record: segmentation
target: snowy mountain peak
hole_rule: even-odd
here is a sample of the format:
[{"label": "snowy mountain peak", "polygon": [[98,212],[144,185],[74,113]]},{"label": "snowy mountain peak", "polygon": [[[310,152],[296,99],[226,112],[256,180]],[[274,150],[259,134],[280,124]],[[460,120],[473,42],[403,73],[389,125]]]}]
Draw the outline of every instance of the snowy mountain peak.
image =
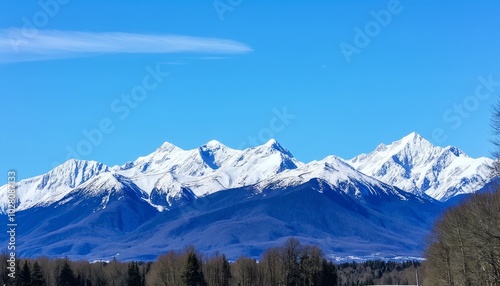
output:
[{"label": "snowy mountain peak", "polygon": [[216,140],[211,140],[204,145],[202,145],[202,147],[206,147],[210,149],[214,149],[227,148],[224,144]]},{"label": "snowy mountain peak", "polygon": [[396,141],[388,145],[394,149],[398,148],[406,148],[408,149],[422,151],[421,149],[424,148],[428,150],[430,149],[437,148],[441,148],[431,144],[430,142],[417,133],[413,132],[399,140]]},{"label": "snowy mountain peak", "polygon": [[212,140],[199,147],[200,152],[208,152],[215,153],[222,152],[226,152],[233,149],[228,147],[222,143],[216,140]]},{"label": "snowy mountain peak", "polygon": [[274,149],[280,151],[284,151],[288,152],[279,142],[274,139],[270,139],[270,140],[266,142],[263,146]]},{"label": "snowy mountain peak", "polygon": [[[399,158],[401,161],[405,161],[408,163],[415,163],[413,162],[409,162],[409,159],[414,160],[419,158],[418,154],[434,153],[442,148],[434,146],[428,141],[416,132],[413,132],[408,135],[387,145],[382,143],[377,146],[374,151],[368,154],[364,153],[346,161],[350,164],[358,168],[365,162],[379,161],[385,161],[396,155],[395,159]],[[402,158],[407,157],[406,160]]]},{"label": "snowy mountain peak", "polygon": [[432,145],[429,141],[414,132],[388,145],[381,144],[372,152],[368,154],[363,154],[346,161],[360,171],[376,178],[388,184],[394,185],[406,191],[417,195],[426,194],[436,199],[444,201],[458,194],[475,192],[487,183],[488,174],[484,165],[489,159],[485,158],[473,159],[457,148],[452,146],[444,148]]},{"label": "snowy mountain peak", "polygon": [[155,151],[157,152],[161,152],[165,153],[177,151],[182,150],[182,149],[173,144],[169,142],[165,142]]},{"label": "snowy mountain peak", "polygon": [[209,166],[213,170],[219,169],[226,159],[230,156],[228,153],[232,153],[228,147],[216,140],[212,140],[198,148],[199,155],[205,164]]},{"label": "snowy mountain peak", "polygon": [[272,146],[276,144],[280,145],[279,144],[274,138],[271,138],[271,139],[267,141],[264,145],[267,146]]},{"label": "snowy mountain peak", "polygon": [[106,209],[111,202],[123,200],[128,197],[136,201],[147,201],[148,197],[142,190],[129,179],[116,173],[106,172],[108,173],[102,173],[89,180],[83,184],[74,189],[69,192],[57,202],[57,205],[71,204],[74,207],[84,202],[86,203],[80,206],[85,209],[92,205],[92,213]]},{"label": "snowy mountain peak", "polygon": [[401,140],[406,141],[416,141],[427,140],[421,136],[421,135],[416,132],[411,132],[411,133],[403,137]]},{"label": "snowy mountain peak", "polygon": [[81,185],[78,189],[85,190],[86,193],[94,195],[99,193],[103,190],[113,190],[118,191],[122,189],[123,187],[122,183],[118,180],[116,175],[111,173],[104,173],[97,176]]},{"label": "snowy mountain peak", "polygon": [[394,196],[401,200],[406,200],[407,194],[390,185],[385,184],[378,180],[362,173],[356,170],[339,157],[333,156],[329,156],[320,161],[314,161],[296,168],[285,170],[266,180],[261,182],[257,185],[259,190],[272,189],[278,189],[305,184],[315,180],[319,180],[330,186],[331,188],[339,191],[356,199],[363,200],[369,200],[375,197],[388,196]]},{"label": "snowy mountain peak", "polygon": [[264,148],[272,151],[276,151],[285,155],[289,157],[293,157],[293,156],[290,152],[290,151],[283,147],[279,142],[274,139],[271,139],[264,144],[265,145],[258,146],[258,148]]}]

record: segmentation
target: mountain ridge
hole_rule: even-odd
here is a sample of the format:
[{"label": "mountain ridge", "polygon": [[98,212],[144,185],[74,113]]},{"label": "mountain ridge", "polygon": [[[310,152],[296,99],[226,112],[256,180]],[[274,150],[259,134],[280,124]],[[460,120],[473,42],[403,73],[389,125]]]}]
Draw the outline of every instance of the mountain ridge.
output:
[{"label": "mountain ridge", "polygon": [[[408,135],[390,144],[379,144],[372,153],[364,153],[348,160],[331,155],[319,161],[313,161],[306,164],[299,161],[285,148],[273,138],[262,145],[241,150],[233,149],[216,140],[212,140],[197,148],[185,150],[166,141],[153,152],[119,166],[110,167],[97,161],[71,159],[56,167],[45,174],[22,180],[18,184],[19,211],[38,205],[49,204],[58,200],[89,179],[102,173],[110,172],[128,178],[148,195],[150,204],[160,209],[168,209],[178,202],[184,202],[209,194],[223,190],[266,183],[274,179],[283,183],[287,175],[289,183],[299,183],[293,177],[299,178],[313,171],[316,166],[317,176],[330,176],[323,172],[329,161],[343,162],[353,169],[382,182],[423,198],[431,197],[438,200],[445,201],[457,195],[475,192],[488,183],[485,165],[491,163],[491,158],[471,158],[458,148],[452,146],[444,147],[435,146],[417,133],[413,132]],[[351,172],[345,165],[340,173]],[[5,185],[0,187],[0,191],[8,187]],[[1,205],[3,212],[7,205]]]},{"label": "mountain ridge", "polygon": [[[359,171],[360,166],[353,166],[346,160],[332,155],[318,161],[302,163],[274,139],[262,145],[242,150],[233,149],[213,140],[197,148],[186,150],[166,142],[153,152],[123,165],[110,167],[95,161],[70,160],[42,175],[18,182],[19,204],[16,219],[23,222],[17,231],[19,255],[31,257],[43,255],[54,257],[66,256],[75,259],[100,260],[120,255],[125,260],[153,260],[158,254],[171,250],[180,250],[189,245],[195,245],[205,253],[220,251],[235,259],[242,255],[257,257],[265,250],[291,237],[321,246],[330,257],[359,256],[377,258],[400,256],[421,258],[424,239],[433,222],[454,200],[447,204],[434,199],[422,191],[409,191]],[[462,182],[462,175],[474,171],[470,162],[479,163],[454,147],[435,147],[417,134],[411,134],[390,145],[380,144],[373,153],[361,155],[355,163],[370,164],[372,158],[388,158],[389,163],[382,161],[381,166],[386,166],[385,174],[396,174],[401,183],[413,182],[414,174],[430,164],[439,173],[460,175],[452,180]],[[466,181],[450,190],[450,198],[463,197],[464,185],[480,188],[482,182]],[[8,240],[6,234],[0,233],[0,241]]]}]

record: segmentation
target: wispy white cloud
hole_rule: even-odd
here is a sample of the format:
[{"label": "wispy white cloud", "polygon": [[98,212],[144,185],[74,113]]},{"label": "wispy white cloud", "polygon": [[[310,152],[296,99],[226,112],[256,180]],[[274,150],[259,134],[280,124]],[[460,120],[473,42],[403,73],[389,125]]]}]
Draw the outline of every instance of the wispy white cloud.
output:
[{"label": "wispy white cloud", "polygon": [[228,59],[228,57],[222,56],[203,56],[205,57],[200,57],[197,59],[206,60],[223,60]]},{"label": "wispy white cloud", "polygon": [[114,32],[91,32],[44,30],[28,30],[14,28],[0,30],[0,62],[10,62],[36,60],[46,60],[62,58],[86,56],[97,54],[126,53],[181,53],[230,54],[245,53],[253,51],[248,45],[232,40],[215,38],[195,37],[180,35],[141,34]]}]

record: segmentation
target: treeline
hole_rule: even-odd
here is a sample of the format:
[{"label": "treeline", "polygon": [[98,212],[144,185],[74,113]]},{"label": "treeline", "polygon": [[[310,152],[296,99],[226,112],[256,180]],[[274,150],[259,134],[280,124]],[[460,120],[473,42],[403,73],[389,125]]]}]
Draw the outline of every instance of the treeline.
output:
[{"label": "treeline", "polygon": [[337,265],[338,271],[338,286],[344,286],[371,285],[417,285],[417,277],[421,263],[417,261],[413,261],[399,262],[374,260],[376,261],[368,261],[361,263],[354,262]]},{"label": "treeline", "polygon": [[114,260],[108,263],[103,262],[91,263],[84,261],[71,261],[67,259],[50,259],[46,258],[30,259],[18,261],[16,279],[8,278],[7,255],[1,256],[1,283],[7,285],[32,286],[30,285],[82,286],[127,285],[131,286],[162,285],[174,286],[181,285],[220,286],[239,285],[244,286],[267,285],[337,285],[337,274],[335,265],[331,262],[326,260],[318,247],[302,245],[295,239],[290,239],[283,246],[269,249],[262,256],[260,261],[243,256],[231,264],[223,254],[217,254],[212,257],[205,258],[192,247],[188,247],[184,252],[176,252],[172,251],[159,257],[155,262],[133,262],[125,263]]},{"label": "treeline", "polygon": [[103,285],[145,285],[146,274],[152,263],[145,263],[135,262],[125,263],[115,260],[108,262],[89,263],[88,261],[71,261],[67,259],[50,259],[45,257],[41,257],[36,259],[22,259],[17,261],[16,267],[15,279],[8,277],[9,272],[5,262],[8,256],[4,254],[0,256],[1,270],[0,285],[25,286],[29,285],[38,286],[78,286]]},{"label": "treeline", "polygon": [[473,195],[464,203],[447,211],[439,221],[435,224],[430,237],[430,243],[425,255],[427,259],[425,266],[426,285],[481,285],[500,286],[500,191]]},{"label": "treeline", "polygon": [[406,275],[419,265],[412,263],[400,263],[377,261],[361,263],[345,263],[337,266],[325,258],[319,247],[300,244],[297,239],[290,239],[282,246],[269,249],[263,253],[259,261],[245,256],[231,263],[223,254],[217,254],[211,257],[204,257],[191,246],[182,252],[170,252],[161,256],[155,262],[122,262],[116,261],[90,263],[86,261],[71,261],[67,259],[51,259],[43,257],[35,259],[22,259],[17,261],[16,279],[8,278],[7,257],[6,253],[0,257],[1,271],[0,276],[0,285],[32,286],[96,286],[119,285],[135,286],[158,285],[175,286],[179,285],[222,286],[265,286],[276,285],[305,286],[366,285],[380,281],[391,281],[401,283],[412,282]]},{"label": "treeline", "polygon": [[158,258],[151,268],[146,281],[147,285],[218,285],[222,286],[237,285],[245,286],[268,285],[336,285],[337,277],[336,268],[334,264],[324,258],[319,248],[313,246],[301,245],[297,239],[290,239],[283,246],[269,249],[264,252],[259,262],[254,259],[243,257],[229,264],[224,255],[218,255],[202,261],[192,248],[183,253],[171,252]]}]

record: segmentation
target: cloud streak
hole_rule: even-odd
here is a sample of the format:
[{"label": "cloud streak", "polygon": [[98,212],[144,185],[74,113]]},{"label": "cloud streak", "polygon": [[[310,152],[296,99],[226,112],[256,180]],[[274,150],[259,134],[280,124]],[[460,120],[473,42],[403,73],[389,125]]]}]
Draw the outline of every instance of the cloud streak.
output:
[{"label": "cloud streak", "polygon": [[116,32],[103,32],[99,33],[91,32],[47,30],[24,30],[26,29],[0,29],[0,62],[8,62],[42,60],[88,56],[98,54],[134,53],[147,54],[183,53],[222,54],[234,54],[247,53],[253,51],[248,45],[233,40],[214,38],[196,37],[181,35],[140,34]]}]

